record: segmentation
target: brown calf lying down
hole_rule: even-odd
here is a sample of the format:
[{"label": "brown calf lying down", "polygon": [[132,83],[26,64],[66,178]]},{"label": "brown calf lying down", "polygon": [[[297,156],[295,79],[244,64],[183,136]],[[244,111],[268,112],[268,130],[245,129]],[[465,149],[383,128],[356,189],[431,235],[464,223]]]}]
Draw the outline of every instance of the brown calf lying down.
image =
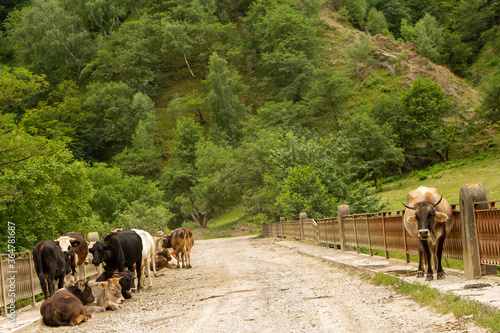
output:
[{"label": "brown calf lying down", "polygon": [[123,298],[121,293],[122,289],[119,282],[119,278],[115,277],[102,282],[89,282],[89,285],[92,289],[92,293],[96,300],[88,306],[88,310],[92,312],[102,312],[108,309],[111,310],[116,310],[119,308],[119,304],[123,304],[125,300]]},{"label": "brown calf lying down", "polygon": [[92,291],[86,282],[80,280],[73,286],[69,286],[65,288],[61,289],[43,303],[40,310],[45,325],[50,326],[72,326],[77,325],[91,317],[91,313],[83,306],[90,303],[93,301]]}]

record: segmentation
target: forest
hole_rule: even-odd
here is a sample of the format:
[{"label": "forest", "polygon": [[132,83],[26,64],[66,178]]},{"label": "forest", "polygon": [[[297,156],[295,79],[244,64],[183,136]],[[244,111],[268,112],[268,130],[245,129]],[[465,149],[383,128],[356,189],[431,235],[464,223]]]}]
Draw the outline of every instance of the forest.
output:
[{"label": "forest", "polygon": [[[376,194],[386,179],[400,176],[435,163],[482,153],[497,153],[500,116],[500,0],[45,0],[3,0],[0,6],[0,229],[7,230],[8,221],[15,226],[16,250],[30,249],[41,239],[54,239],[68,231],[103,233],[118,227],[143,229],[155,234],[157,230],[173,229],[190,220],[205,228],[210,219],[234,207],[241,207],[247,215],[267,220],[285,216],[291,220],[304,211],[314,218],[336,216],[337,204],[349,204],[352,213],[383,210],[385,205]],[[0,253],[7,251],[7,232],[0,233]]]}]

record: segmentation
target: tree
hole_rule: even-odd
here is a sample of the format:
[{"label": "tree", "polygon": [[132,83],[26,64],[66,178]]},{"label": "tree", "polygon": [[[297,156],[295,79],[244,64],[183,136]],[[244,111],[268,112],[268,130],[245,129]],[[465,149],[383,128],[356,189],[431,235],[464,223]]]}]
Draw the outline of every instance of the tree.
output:
[{"label": "tree", "polygon": [[436,19],[430,14],[426,14],[423,18],[416,23],[414,28],[415,34],[415,46],[416,50],[419,54],[428,58],[435,62],[441,62],[441,55],[440,51],[443,45],[443,29],[439,25]]},{"label": "tree", "polygon": [[109,225],[114,225],[118,215],[131,208],[132,204],[144,207],[157,207],[163,205],[163,192],[157,187],[155,183],[142,177],[134,176],[126,176],[118,167],[109,167],[103,163],[94,163],[93,167],[87,169],[87,174],[93,189],[93,195],[88,201],[92,211],[97,215],[100,221]]},{"label": "tree", "polygon": [[351,164],[353,172],[359,180],[371,175],[377,189],[379,185],[379,181],[384,174],[391,171],[399,171],[405,160],[402,148],[397,148],[392,138],[391,131],[389,126],[378,126],[371,117],[364,113],[352,113],[350,117],[343,123],[342,128],[339,134],[340,140],[345,140],[345,148],[346,160]]},{"label": "tree", "polygon": [[219,212],[230,207],[238,202],[241,196],[241,187],[233,180],[234,172],[234,154],[231,146],[225,146],[217,145],[209,141],[198,143],[196,154],[197,154],[196,167],[198,175],[197,181],[192,190],[193,196],[199,209],[206,218],[203,218],[201,224],[199,218],[192,217],[199,222],[201,227],[206,227],[207,218],[217,212]]},{"label": "tree", "polygon": [[203,136],[202,127],[191,118],[187,117],[182,117],[177,122],[177,127],[175,132],[173,141],[172,154],[178,159],[182,166],[194,166],[196,162],[196,150],[197,144],[203,140]]},{"label": "tree", "polygon": [[84,110],[83,105],[82,97],[74,81],[64,81],[57,85],[56,89],[49,93],[49,98],[45,101],[39,102],[37,108],[27,110],[23,116],[22,123],[26,131],[31,134],[40,135],[50,139],[69,138],[68,147],[72,152],[74,156],[80,159],[84,158],[87,150],[87,146],[86,139],[89,137],[91,129],[90,123],[92,115]]},{"label": "tree", "polygon": [[400,138],[403,140],[403,148],[410,150],[414,149],[424,154],[431,152],[438,154],[442,160],[445,155],[441,152],[446,136],[438,135],[443,125],[443,119],[449,115],[454,111],[454,107],[450,100],[446,99],[443,91],[440,85],[427,78],[419,78],[413,81],[413,86],[406,92],[402,95],[401,102],[404,114]]},{"label": "tree", "polygon": [[24,68],[20,67],[15,67],[11,68],[0,63],[0,107],[4,105],[14,106],[22,103],[23,97],[30,93],[35,92],[48,86],[44,75],[36,75]]},{"label": "tree", "polygon": [[108,37],[115,30],[117,30],[121,23],[126,17],[128,13],[133,0],[86,0],[83,6],[78,6],[75,10],[80,9],[81,12],[76,13],[82,16],[90,31],[99,31]]},{"label": "tree", "polygon": [[160,186],[164,191],[164,195],[165,201],[169,203],[169,209],[173,213],[173,217],[169,223],[169,228],[174,229],[181,226],[185,219],[192,218],[201,226],[205,226],[208,221],[208,215],[200,213],[193,188],[198,183],[198,172],[195,166],[197,157],[196,152],[198,144],[203,141],[203,136],[202,127],[189,117],[183,117],[178,120],[176,129],[174,133],[172,152],[172,156],[178,160],[179,165],[170,166],[164,170],[160,180]]},{"label": "tree", "polygon": [[[43,239],[52,239],[70,230],[78,231],[80,219],[89,211],[88,201],[92,194],[92,189],[86,175],[86,169],[83,163],[74,161],[71,155],[67,150],[62,149],[53,154],[36,156],[7,165],[2,166],[0,173],[0,226],[6,229],[8,221],[15,223],[16,231],[16,252],[31,249],[39,241]],[[0,238],[0,244],[7,244],[6,233],[1,233]],[[2,252],[7,250],[3,247]]]},{"label": "tree", "polygon": [[298,218],[301,212],[307,212],[308,215],[316,218],[329,217],[334,216],[338,201],[329,194],[327,189],[322,183],[320,178],[316,173],[317,171],[312,167],[308,165],[300,167],[298,166],[292,168],[289,175],[285,180],[280,193],[276,199],[276,204],[283,212],[283,213],[289,220]]},{"label": "tree", "polygon": [[68,12],[64,9],[59,1],[53,0],[32,0],[32,7],[25,7],[20,11],[14,12],[10,15],[5,24],[9,39],[13,46],[16,54],[25,66],[37,73],[46,73],[48,81],[56,83],[64,79],[74,79],[92,56],[94,52],[91,42],[90,34],[85,30],[79,17]]},{"label": "tree", "polygon": [[366,25],[368,30],[372,35],[383,34],[388,34],[388,26],[387,21],[383,13],[384,12],[379,11],[375,8],[372,8],[368,13],[367,21],[367,25]]},{"label": "tree", "polygon": [[364,24],[364,19],[366,15],[366,6],[364,0],[342,0],[341,3],[342,11],[347,11],[347,19],[357,28],[362,28]]},{"label": "tree", "polygon": [[316,83],[312,86],[305,99],[308,106],[316,111],[316,115],[323,115],[327,114],[333,116],[334,122],[334,129],[338,130],[338,124],[346,105],[347,100],[351,97],[353,93],[349,87],[350,83],[343,73],[337,72],[330,70],[318,70],[315,76],[318,78]]},{"label": "tree", "polygon": [[387,21],[389,30],[395,37],[400,38],[400,26],[402,19],[406,19],[409,22],[411,22],[411,18],[408,13],[408,9],[405,5],[406,1],[394,0],[370,0],[369,3],[370,9],[375,8],[383,13]]},{"label": "tree", "polygon": [[267,88],[278,87],[278,96],[287,99],[297,102],[301,101],[306,90],[310,87],[313,74],[315,68],[314,63],[304,52],[297,52],[293,50],[288,50],[280,45],[274,52],[263,54],[260,65],[263,71],[267,73],[265,78],[262,81],[262,85]]},{"label": "tree", "polygon": [[121,153],[114,156],[114,161],[126,174],[139,176],[143,176],[149,179],[152,179],[156,177],[159,170],[159,166],[161,161],[161,154],[158,150],[155,143],[155,133],[157,130],[157,123],[155,115],[151,115],[146,120],[139,120],[135,133],[132,138],[132,147],[130,148],[126,147]]},{"label": "tree", "polygon": [[234,143],[237,139],[239,135],[239,122],[245,115],[247,109],[243,102],[238,98],[237,93],[248,88],[242,84],[239,77],[235,72],[230,70],[226,61],[213,52],[209,62],[209,73],[206,81],[210,90],[207,99],[211,112],[212,134],[213,138],[218,142],[225,142]]},{"label": "tree", "polygon": [[483,89],[484,89],[483,100],[479,112],[480,117],[490,123],[495,124],[500,123],[500,71],[498,68],[497,71],[490,82],[485,85]]},{"label": "tree", "polygon": [[406,42],[410,42],[413,41],[415,33],[414,27],[410,24],[409,25],[406,19],[403,19],[402,18],[400,31],[402,36],[406,41]]},{"label": "tree", "polygon": [[33,136],[25,132],[21,126],[19,126],[15,123],[13,114],[0,115],[0,167],[4,167],[8,165],[13,165],[33,158],[43,156],[52,156],[64,149],[65,142],[61,140],[50,140],[44,137],[38,136]]}]

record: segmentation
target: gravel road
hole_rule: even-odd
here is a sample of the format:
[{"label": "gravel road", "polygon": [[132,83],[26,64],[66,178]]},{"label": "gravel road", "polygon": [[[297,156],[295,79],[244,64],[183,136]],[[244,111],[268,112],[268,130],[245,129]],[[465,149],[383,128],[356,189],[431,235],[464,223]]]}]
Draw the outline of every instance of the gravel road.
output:
[{"label": "gravel road", "polygon": [[90,320],[72,328],[68,327],[50,328],[40,324],[32,330],[36,332],[260,332],[471,332],[487,332],[474,324],[470,318],[457,319],[451,314],[441,315],[430,309],[421,307],[411,300],[383,287],[377,287],[359,278],[357,274],[334,266],[322,260],[300,254],[296,250],[279,246],[273,238],[241,237],[235,238],[196,241],[191,254],[192,269],[177,269],[161,270],[162,276],[153,279],[154,286],[136,294],[118,310],[94,314]]}]

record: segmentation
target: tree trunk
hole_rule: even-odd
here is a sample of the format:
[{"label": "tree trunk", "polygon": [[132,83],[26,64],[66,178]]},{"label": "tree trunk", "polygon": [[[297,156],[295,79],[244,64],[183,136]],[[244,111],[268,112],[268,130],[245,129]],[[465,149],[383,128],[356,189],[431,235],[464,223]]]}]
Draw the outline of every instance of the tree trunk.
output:
[{"label": "tree trunk", "polygon": [[442,162],[447,162],[448,160],[447,156],[443,155],[443,153],[437,150],[435,151],[436,153],[440,158]]},{"label": "tree trunk", "polygon": [[208,216],[207,212],[199,213],[196,207],[195,202],[193,198],[190,198],[192,209],[191,215],[193,219],[197,222],[200,227],[205,228],[207,224],[208,220]]}]

